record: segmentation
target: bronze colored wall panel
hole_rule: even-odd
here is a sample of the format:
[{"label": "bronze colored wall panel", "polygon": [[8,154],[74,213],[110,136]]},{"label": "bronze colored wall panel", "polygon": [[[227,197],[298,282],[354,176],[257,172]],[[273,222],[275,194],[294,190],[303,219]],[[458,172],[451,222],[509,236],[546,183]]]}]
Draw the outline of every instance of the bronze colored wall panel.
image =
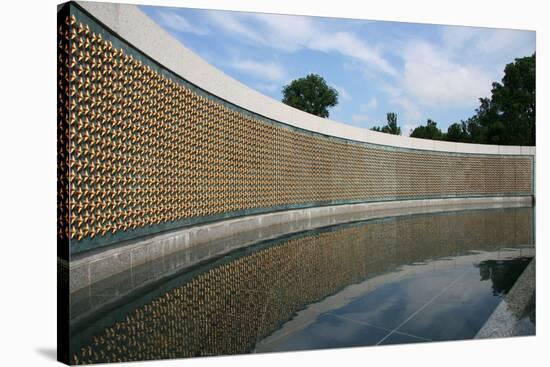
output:
[{"label": "bronze colored wall panel", "polygon": [[203,95],[152,67],[128,51],[131,46],[117,48],[84,20],[77,19],[73,13],[59,28],[59,114],[58,118],[59,236],[61,242],[74,245],[89,240],[89,248],[102,245],[102,235],[111,237],[141,229],[154,233],[167,228],[167,224],[183,225],[250,212],[319,205],[367,201],[464,196],[532,195],[532,158],[524,156],[500,156],[457,154],[408,150],[355,142],[300,130],[250,113]]}]

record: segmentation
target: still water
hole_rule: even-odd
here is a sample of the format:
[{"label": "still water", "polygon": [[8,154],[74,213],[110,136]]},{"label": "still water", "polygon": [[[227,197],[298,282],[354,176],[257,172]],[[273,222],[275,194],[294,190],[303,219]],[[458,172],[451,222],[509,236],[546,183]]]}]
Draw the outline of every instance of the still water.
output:
[{"label": "still water", "polygon": [[[253,245],[183,271],[167,280],[125,298],[114,305],[71,324],[71,355],[74,364],[189,357],[198,356],[314,349],[469,339],[474,338],[534,257],[533,208],[513,208],[439,213],[395,217],[333,226],[285,236]],[[518,324],[527,336],[535,333],[534,294],[533,299],[518,317]]]}]

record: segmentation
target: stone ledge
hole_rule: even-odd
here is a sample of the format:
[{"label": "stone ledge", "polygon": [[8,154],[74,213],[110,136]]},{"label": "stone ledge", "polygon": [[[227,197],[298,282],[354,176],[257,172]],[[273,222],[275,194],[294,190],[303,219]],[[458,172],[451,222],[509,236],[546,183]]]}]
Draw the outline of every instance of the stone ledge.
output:
[{"label": "stone ledge", "polygon": [[519,336],[531,335],[531,330],[524,330],[520,327],[519,320],[535,293],[535,288],[536,258],[533,258],[505,297],[500,303],[484,325],[476,335],[475,339],[497,338]]},{"label": "stone ledge", "polygon": [[446,211],[507,207],[530,206],[533,199],[529,196],[508,197],[458,198],[393,201],[351,204],[291,210],[243,217],[186,228],[143,239],[124,242],[110,247],[72,256],[70,263],[70,289],[71,293],[122,272],[173,254],[185,252],[186,266],[190,266],[236,249],[261,241],[287,234],[347,222],[395,216]]}]

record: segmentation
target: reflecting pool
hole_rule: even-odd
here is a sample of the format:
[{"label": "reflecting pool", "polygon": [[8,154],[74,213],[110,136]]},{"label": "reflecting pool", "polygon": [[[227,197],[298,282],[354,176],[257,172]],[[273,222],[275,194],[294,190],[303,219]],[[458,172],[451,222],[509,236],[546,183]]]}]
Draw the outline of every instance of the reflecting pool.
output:
[{"label": "reflecting pool", "polygon": [[[289,235],[256,244],[185,270],[154,285],[138,291],[71,324],[71,355],[74,364],[262,352],[283,351],[468,339],[473,339],[512,289],[527,267],[534,266],[534,208],[513,208],[452,212],[402,216],[332,226]],[[519,314],[516,327],[522,330],[521,335],[533,335],[535,331],[534,292]]]}]

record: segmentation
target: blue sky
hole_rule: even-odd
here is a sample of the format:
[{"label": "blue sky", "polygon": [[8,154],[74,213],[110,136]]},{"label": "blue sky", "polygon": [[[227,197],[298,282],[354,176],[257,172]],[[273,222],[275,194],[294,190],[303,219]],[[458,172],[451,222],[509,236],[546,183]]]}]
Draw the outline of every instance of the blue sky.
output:
[{"label": "blue sky", "polygon": [[386,124],[386,112],[396,112],[404,136],[431,117],[444,131],[449,124],[471,117],[479,105],[478,98],[490,95],[491,83],[502,79],[504,66],[516,58],[531,55],[535,50],[535,32],[529,31],[361,20],[204,10],[147,6],[141,6],[142,10],[187,47],[227,74],[254,89],[280,101],[282,97],[281,88],[292,80],[314,72],[323,76],[328,83],[339,91],[339,104],[330,110],[330,119],[365,128]]}]

